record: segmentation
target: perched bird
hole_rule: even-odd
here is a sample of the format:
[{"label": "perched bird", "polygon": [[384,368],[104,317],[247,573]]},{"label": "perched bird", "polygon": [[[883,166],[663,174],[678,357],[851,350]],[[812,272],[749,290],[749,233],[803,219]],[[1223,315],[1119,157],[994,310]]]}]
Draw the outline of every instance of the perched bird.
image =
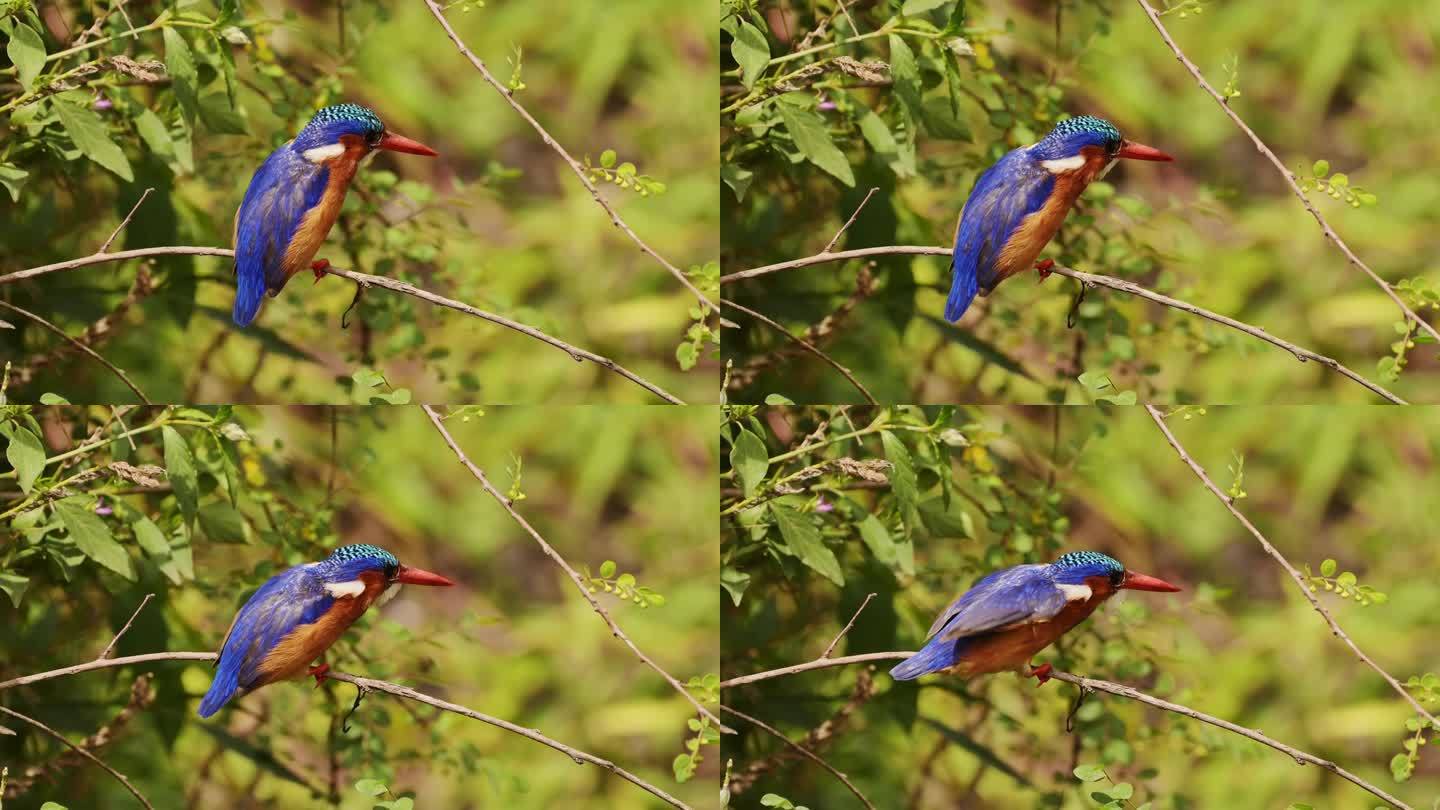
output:
[{"label": "perched bird", "polygon": [[240,691],[249,692],[276,681],[312,675],[320,682],[329,664],[308,668],[309,663],[326,651],[350,625],[395,584],[450,586],[456,583],[440,575],[401,564],[390,552],[369,544],[340,546],[325,560],[293,567],[272,577],[249,598],[234,619],[221,648],[213,681],[199,707],[199,716],[210,717]]},{"label": "perched bird", "polygon": [[431,156],[439,153],[418,142],[387,131],[375,113],[362,106],[347,103],[322,108],[295,138],[274,151],[254,174],[234,222],[234,241],[237,293],[232,316],[238,326],[248,325],[256,316],[264,294],[278,295],[293,274],[311,268],[318,281],[329,261],[311,261],[336,220],[359,162],[376,149]]},{"label": "perched bird", "polygon": [[1173,592],[1181,589],[1158,578],[1126,570],[1122,564],[1108,556],[1091,550],[1066,553],[1050,564],[1021,565],[990,573],[952,603],[933,623],[923,649],[893,668],[890,673],[896,680],[910,680],[928,673],[942,672],[964,676],[1015,670],[1046,682],[1052,669],[1050,663],[1034,669],[1027,664],[1034,655],[1071,630],[1120,589]]},{"label": "perched bird", "polygon": [[[978,177],[958,221],[952,260],[952,282],[945,310],[946,321],[958,322],[977,294],[988,295],[1001,281],[1032,266],[1044,246],[1052,239],[1077,198],[1092,181],[1104,175],[1118,158],[1171,162],[1171,156],[1154,148],[1126,140],[1110,122],[1084,114],[1061,122],[1037,144],[1012,150]],[[1045,279],[1053,260],[1036,266]]]}]

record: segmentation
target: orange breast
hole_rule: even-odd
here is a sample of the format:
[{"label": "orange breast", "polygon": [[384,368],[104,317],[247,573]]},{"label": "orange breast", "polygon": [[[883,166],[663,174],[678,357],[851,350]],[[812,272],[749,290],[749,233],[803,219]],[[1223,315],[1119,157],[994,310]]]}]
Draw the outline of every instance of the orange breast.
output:
[{"label": "orange breast", "polygon": [[385,589],[386,583],[382,575],[367,571],[359,577],[366,585],[365,591],[356,596],[336,599],[332,608],[313,623],[299,626],[288,635],[267,654],[260,666],[260,675],[257,686],[304,675],[312,662],[328,649],[368,608]]},{"label": "orange breast", "polygon": [[347,151],[325,162],[330,174],[325,191],[317,205],[304,215],[285,253],[282,265],[287,279],[296,273],[309,268],[313,259],[337,219],[350,183],[354,177],[359,161],[368,152],[362,140],[353,136],[341,136]]},{"label": "orange breast", "polygon": [[1076,626],[1114,593],[1107,578],[1095,577],[1086,581],[1093,593],[1088,599],[1069,602],[1057,615],[1048,621],[1030,623],[976,637],[971,640],[960,661],[948,671],[965,677],[974,675],[1006,671],[1023,671],[1032,657]]},{"label": "orange breast", "polygon": [[1024,218],[996,259],[996,284],[1012,275],[1030,269],[1045,246],[1054,236],[1077,198],[1104,168],[1109,159],[1102,150],[1088,146],[1082,152],[1087,162],[1076,170],[1056,175],[1054,190],[1044,206]]}]

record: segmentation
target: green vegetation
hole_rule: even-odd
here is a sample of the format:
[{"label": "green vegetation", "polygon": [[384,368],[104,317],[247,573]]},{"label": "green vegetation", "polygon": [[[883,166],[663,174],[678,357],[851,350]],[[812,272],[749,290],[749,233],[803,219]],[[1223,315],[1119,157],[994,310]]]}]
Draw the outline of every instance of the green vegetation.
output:
[{"label": "green vegetation", "polygon": [[[729,407],[722,433],[722,679],[817,660],[871,595],[832,656],[919,649],[934,616],[985,573],[1015,564],[1051,561],[1064,552],[1091,548],[1183,587],[1179,594],[1120,594],[1034,661],[1074,674],[1111,681],[1223,718],[1335,763],[1417,808],[1429,809],[1440,788],[1434,733],[1398,694],[1336,639],[1293,580],[1182,462],[1144,409],[1120,407]],[[886,673],[893,660],[825,668],[723,688],[724,705],[764,721],[827,760],[878,808],[1025,807],[1074,810],[1104,806],[1167,810],[1220,807],[1370,808],[1384,804],[1349,782],[1220,729],[1097,691],[1076,706],[1076,687],[999,674],[964,680],[939,675],[897,684]],[[1440,679],[1430,645],[1440,614],[1440,592],[1426,574],[1440,566],[1429,493],[1440,485],[1440,409],[1375,406],[1186,408],[1168,414],[1166,425],[1223,490],[1237,454],[1244,457],[1243,500],[1224,492],[1297,569],[1304,566],[1315,595],[1350,637],[1433,715],[1440,710]],[[767,793],[810,808],[859,807],[857,799],[836,777],[737,718],[740,736],[722,738],[732,808],[768,807]]]},{"label": "green vegetation", "polygon": [[[341,543],[372,543],[460,583],[454,588],[407,588],[353,626],[325,659],[337,671],[398,683],[512,722],[613,762],[696,808],[713,804],[719,768],[709,724],[708,749],[695,759],[696,709],[615,639],[568,578],[465,470],[419,407],[128,408],[0,406],[0,681],[93,660],[152,592],[113,654],[216,650],[243,599],[277,570],[322,558]],[[94,753],[127,776],[156,807],[237,806],[249,798],[283,807],[453,807],[467,801],[505,807],[659,806],[647,793],[617,777],[489,725],[385,694],[371,692],[352,713],[356,688],[332,679],[317,691],[308,680],[269,685],[202,722],[194,713],[212,672],[209,662],[165,660],[91,672],[0,690],[0,704],[46,723],[76,742],[107,729]],[[457,409],[444,423],[470,458],[571,565],[600,572],[594,595],[631,639],[713,710],[718,700],[714,475],[718,467],[713,411],[688,408],[528,408]],[[5,810],[32,810],[48,799],[72,808],[138,806],[118,782],[89,762],[65,760],[60,744],[19,720],[0,716],[0,764],[9,768]]]},{"label": "green vegetation", "polygon": [[[1036,142],[1066,115],[1091,114],[1110,119],[1127,136],[1176,156],[1169,164],[1123,162],[1085,193],[1043,256],[1079,271],[1115,277],[1231,317],[1329,357],[1412,401],[1434,401],[1440,388],[1440,367],[1434,342],[1325,237],[1283,178],[1181,65],[1135,0],[1065,0],[1051,3],[915,0],[857,4],[842,14],[836,5],[722,0],[722,274],[819,254],[859,208],[833,250],[905,245],[951,247],[958,216],[977,175],[1009,150]],[[723,284],[725,298],[768,316],[829,354],[883,402],[1000,401],[1090,403],[1096,378],[1113,381],[1111,393],[1158,402],[1375,402],[1374,395],[1317,363],[1300,364],[1288,352],[1196,316],[1103,288],[1085,291],[1072,279],[1023,274],[1006,282],[954,327],[941,319],[951,271],[944,257],[891,254],[802,267]],[[1229,106],[1270,146],[1338,234],[1409,306],[1432,322],[1440,312],[1440,278],[1429,249],[1440,188],[1433,172],[1416,171],[1418,156],[1432,152],[1440,122],[1440,94],[1426,46],[1440,34],[1432,3],[1184,2],[1154,3],[1172,36]],[[722,352],[731,369],[729,400],[758,403],[774,393],[803,404],[864,401],[844,376],[737,309]]]},{"label": "green vegetation", "polygon": [[[148,188],[154,189],[109,250],[178,245],[231,247],[233,218],[255,168],[324,105],[347,100],[372,107],[389,128],[436,147],[440,158],[382,155],[360,169],[336,227],[318,255],[341,268],[398,279],[525,324],[609,358],[686,401],[714,399],[715,317],[658,262],[636,249],[558,156],[461,55],[424,3],[348,2],[297,9],[225,0],[170,5],[63,2],[47,5],[43,21],[30,2],[0,4],[0,275],[90,254],[98,250]],[[0,285],[0,300],[43,317],[125,370],[152,401],[345,403],[352,399],[351,374],[368,368],[423,401],[654,402],[652,395],[604,369],[509,330],[384,289],[368,289],[351,311],[357,286],[341,278],[295,278],[246,330],[230,323],[234,283],[228,257],[169,255],[86,267]],[[714,80],[714,26],[696,3],[653,0],[537,14],[528,3],[449,3],[447,17],[468,46],[577,160],[589,163],[601,192],[636,233],[714,299],[717,220],[714,107],[696,88]],[[11,361],[10,400],[33,401],[50,391],[76,402],[133,402],[136,396],[103,367],[27,316],[0,307],[0,359]]]}]

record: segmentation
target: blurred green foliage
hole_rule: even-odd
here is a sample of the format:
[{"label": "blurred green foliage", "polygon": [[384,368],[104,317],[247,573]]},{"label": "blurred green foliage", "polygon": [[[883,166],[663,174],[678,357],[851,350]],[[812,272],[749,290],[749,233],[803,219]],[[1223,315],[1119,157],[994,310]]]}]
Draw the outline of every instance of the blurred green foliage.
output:
[{"label": "blurred green foliage", "polygon": [[[341,267],[393,277],[513,318],[618,362],[685,400],[713,400],[714,320],[662,266],[633,248],[555,153],[458,54],[424,3],[351,2],[294,7],[274,2],[131,0],[119,14],[112,5],[5,3],[1,9],[0,75],[0,274],[94,253],[149,187],[155,189],[110,249],[172,245],[231,246],[232,219],[255,168],[325,104],[349,100],[373,107],[389,127],[436,147],[441,158],[380,156],[359,172],[338,223],[318,255]],[[369,290],[341,326],[356,289],[340,279],[292,282],[249,329],[235,329],[229,319],[234,287],[228,258],[169,256],[56,273],[0,288],[5,300],[45,317],[127,370],[152,401],[348,403],[350,373],[369,367],[425,401],[652,401],[651,395],[613,374],[511,331],[384,290]],[[713,80],[716,44],[700,4],[642,0],[537,15],[528,3],[492,2],[449,6],[450,23],[534,116],[579,159],[596,161],[602,192],[643,239],[704,286],[717,251],[714,106],[696,87]],[[77,403],[134,401],[119,380],[36,324],[10,312],[0,333],[0,357],[13,361],[11,400],[56,392]]]},{"label": "blurred green foliage", "polygon": [[[238,606],[260,583],[283,568],[321,558],[341,543],[373,543],[461,583],[454,589],[409,589],[358,621],[326,658],[335,669],[398,682],[518,723],[620,765],[696,807],[712,802],[719,767],[710,747],[687,782],[677,782],[675,760],[692,755],[694,708],[613,638],[567,578],[468,474],[418,407],[127,408],[0,405],[0,647],[0,681],[93,659],[149,593],[156,594],[115,648],[117,655],[217,648]],[[98,752],[160,807],[237,806],[248,799],[281,806],[372,808],[351,783],[371,779],[377,802],[414,799],[416,807],[652,806],[647,795],[620,779],[487,725],[377,693],[367,696],[344,728],[356,692],[347,684],[280,683],[238,700],[209,722],[193,714],[212,672],[207,664],[169,661],[60,678],[0,692],[5,704],[78,739],[113,724],[112,740]],[[616,577],[595,594],[633,641],[711,706],[718,702],[716,502],[712,483],[718,469],[713,409],[524,407],[455,410],[447,428],[501,490],[523,491],[522,513],[570,563]],[[61,749],[48,737],[6,720],[18,736],[0,736],[0,763],[10,767],[6,810],[32,808],[51,798],[73,808],[123,806],[133,801],[116,781],[84,761],[56,766]],[[154,673],[150,699],[137,702],[126,724],[114,720],[144,673]],[[44,775],[22,779],[37,764]]]},{"label": "blurred green foliage", "polygon": [[[1063,551],[1094,549],[1183,586],[1179,594],[1121,594],[1036,659],[1077,674],[1116,681],[1249,727],[1341,765],[1420,808],[1440,794],[1440,761],[1426,745],[1434,736],[1395,693],[1336,640],[1289,578],[1179,459],[1143,409],[1121,407],[727,407],[721,442],[722,678],[815,660],[873,593],[833,655],[918,649],[934,616],[985,573],[1015,564],[1051,561]],[[943,676],[896,684],[881,661],[779,677],[724,690],[726,705],[770,723],[796,741],[811,733],[815,750],[881,808],[1028,807],[1073,810],[1102,806],[1150,807],[1154,810],[1223,807],[1373,807],[1378,803],[1349,783],[1229,733],[1122,699],[1093,693],[1076,708],[1073,687],[999,674],[964,680]],[[1312,566],[1349,595],[1317,583],[1315,592],[1353,639],[1434,712],[1440,708],[1440,679],[1427,643],[1440,626],[1440,592],[1425,575],[1440,566],[1431,505],[1421,494],[1440,486],[1440,410],[1375,406],[1223,407],[1177,409],[1167,423],[1211,476],[1243,455],[1247,497],[1239,506],[1295,565]],[[809,807],[856,807],[855,798],[830,773],[785,751],[773,737],[740,723],[740,736],[722,739],[722,755],[733,762],[730,806],[751,808],[768,791]]]},{"label": "blurred green foliage", "polygon": [[[1041,3],[888,0],[840,10],[833,1],[805,6],[761,0],[722,0],[722,262],[725,273],[817,254],[876,188],[835,249],[952,244],[957,217],[978,174],[1009,150],[1036,142],[1063,117],[1084,113],[1108,117],[1128,136],[1176,155],[1173,165],[1126,162],[1089,188],[1043,255],[1080,270],[1119,277],[1255,325],[1338,361],[1416,401],[1434,400],[1440,387],[1438,353],[1401,320],[1397,307],[1328,241],[1274,169],[1183,69],[1134,0],[1063,0]],[[724,296],[805,334],[885,402],[1003,401],[1089,403],[1085,375],[1103,375],[1142,400],[1173,402],[1362,402],[1373,396],[1327,370],[1218,325],[1103,289],[1081,295],[1074,280],[1012,278],[955,327],[940,318],[951,275],[944,257],[884,255],[779,272],[725,285]],[[1283,0],[1265,3],[1171,3],[1164,19],[1177,41],[1234,109],[1302,179],[1312,201],[1354,250],[1425,317],[1440,313],[1434,255],[1440,180],[1414,167],[1440,143],[1440,91],[1430,78],[1440,21],[1429,0],[1325,3]],[[769,329],[738,313],[724,341],[732,401],[761,402],[771,393],[807,403],[862,401],[846,380]]]}]

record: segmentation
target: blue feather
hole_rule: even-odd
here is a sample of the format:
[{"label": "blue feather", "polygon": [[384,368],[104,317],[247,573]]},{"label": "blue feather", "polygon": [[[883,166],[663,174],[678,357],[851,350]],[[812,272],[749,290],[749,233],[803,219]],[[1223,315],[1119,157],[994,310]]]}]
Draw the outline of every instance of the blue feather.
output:
[{"label": "blue feather", "polygon": [[969,639],[1017,625],[1048,620],[1059,614],[1067,604],[1064,593],[1056,587],[1056,569],[1050,565],[1022,565],[991,573],[954,601],[936,620],[929,631],[927,643],[920,651],[891,670],[892,677],[901,680],[912,679],[924,674],[943,670],[957,663],[963,654]]},{"label": "blue feather", "polygon": [[304,215],[318,204],[329,181],[329,168],[308,162],[290,143],[274,151],[253,176],[237,216],[234,266],[237,279],[237,293],[233,313],[235,324],[247,326],[257,315],[264,293],[278,294],[288,280],[283,267],[284,255]]},{"label": "blue feather", "polygon": [[259,668],[267,654],[297,627],[315,622],[329,610],[336,600],[327,593],[316,564],[291,568],[272,577],[249,598],[239,612],[221,649],[213,682],[199,706],[199,716],[203,718],[214,714],[239,691],[258,686]]},{"label": "blue feather", "polygon": [[1042,208],[1054,189],[1055,178],[1028,153],[1028,148],[1019,148],[1008,153],[978,177],[962,212],[952,256],[952,284],[945,310],[945,320],[955,322],[961,318],[979,292],[988,293],[998,281],[995,264],[999,254],[1026,216]]}]

